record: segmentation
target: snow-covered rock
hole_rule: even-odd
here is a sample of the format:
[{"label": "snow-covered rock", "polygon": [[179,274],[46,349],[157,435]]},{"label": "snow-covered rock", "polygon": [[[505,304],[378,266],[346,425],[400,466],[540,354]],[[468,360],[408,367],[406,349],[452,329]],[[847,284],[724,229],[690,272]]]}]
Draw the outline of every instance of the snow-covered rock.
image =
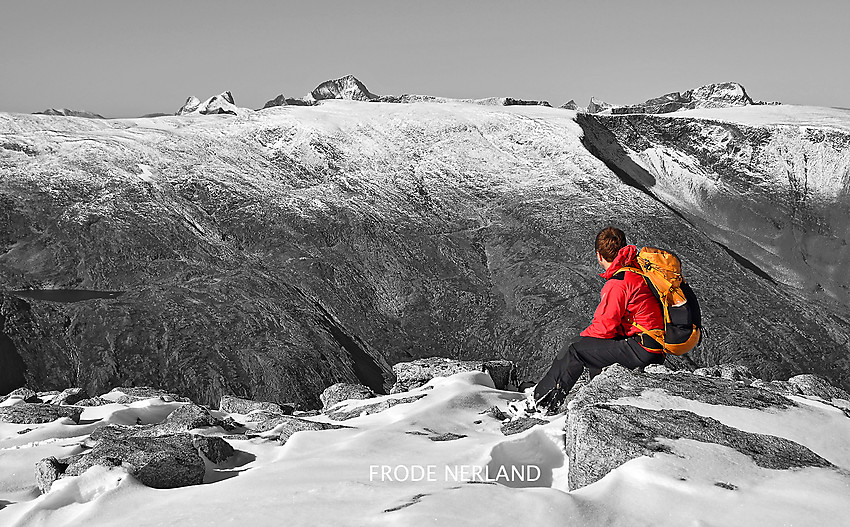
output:
[{"label": "snow-covered rock", "polygon": [[211,115],[222,114],[239,115],[239,108],[236,107],[232,93],[228,90],[218,95],[213,96],[202,102],[194,96],[189,97],[186,102],[178,111],[176,115],[189,115],[194,114]]},{"label": "snow-covered rock", "polygon": [[379,97],[370,92],[362,82],[352,75],[347,75],[343,77],[326,81],[317,86],[310,94],[313,100],[339,99],[361,101],[372,101]]},{"label": "snow-covered rock", "polygon": [[[706,381],[703,377],[689,374],[645,374],[633,373],[619,366],[612,366],[592,380],[569,405],[567,425],[567,451],[570,457],[569,482],[573,490],[597,481],[616,468],[632,459],[662,452],[673,453],[673,449],[664,440],[688,440],[721,445],[735,450],[749,457],[760,467],[781,470],[811,466],[836,468],[833,464],[806,447],[788,439],[749,432],[727,425],[715,418],[699,414],[699,407],[722,406],[772,413],[798,407],[797,403],[768,391],[723,379]],[[651,392],[654,400],[689,409],[642,407],[642,397]]]},{"label": "snow-covered rock", "polygon": [[93,112],[81,110],[75,110],[64,108],[59,109],[51,108],[39,112],[35,112],[34,115],[64,116],[77,117],[96,119],[105,119],[102,115]]},{"label": "snow-covered rock", "polygon": [[31,424],[51,422],[63,418],[69,418],[74,421],[79,421],[79,417],[82,411],[79,407],[58,406],[44,403],[32,403],[22,402],[8,406],[0,406],[0,423]]},{"label": "snow-covered rock", "polygon": [[503,360],[475,361],[462,361],[441,357],[430,357],[407,362],[403,362],[393,365],[393,372],[396,378],[396,382],[392,389],[392,393],[404,392],[422,386],[435,377],[443,377],[466,371],[478,371],[487,372],[492,379],[496,388],[501,389],[508,389],[508,385],[514,380],[515,372],[515,366],[511,361]]},{"label": "snow-covered rock", "polygon": [[586,109],[587,113],[595,114],[606,110],[610,110],[614,105],[598,99],[592,96]]},{"label": "snow-covered rock", "polygon": [[293,105],[298,106],[309,106],[313,105],[317,102],[311,99],[297,98],[289,98],[282,94],[281,94],[272,99],[267,101],[263,107],[263,109],[281,106],[289,106]]},{"label": "snow-covered rock", "polygon": [[640,104],[629,106],[616,106],[611,108],[611,114],[645,113],[650,114],[659,114],[701,108],[720,108],[753,105],[757,103],[751,99],[742,85],[732,82],[710,84],[682,92],[674,92],[650,99]]}]

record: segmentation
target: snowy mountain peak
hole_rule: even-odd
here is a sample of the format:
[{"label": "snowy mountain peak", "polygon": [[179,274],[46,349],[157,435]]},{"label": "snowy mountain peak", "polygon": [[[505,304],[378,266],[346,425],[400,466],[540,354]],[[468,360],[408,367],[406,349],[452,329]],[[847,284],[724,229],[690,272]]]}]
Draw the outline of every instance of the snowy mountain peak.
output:
[{"label": "snowy mountain peak", "polygon": [[309,95],[315,100],[336,99],[340,99],[364,101],[372,101],[379,97],[370,92],[362,82],[352,75],[347,75],[337,79],[328,80],[322,83],[313,90]]}]

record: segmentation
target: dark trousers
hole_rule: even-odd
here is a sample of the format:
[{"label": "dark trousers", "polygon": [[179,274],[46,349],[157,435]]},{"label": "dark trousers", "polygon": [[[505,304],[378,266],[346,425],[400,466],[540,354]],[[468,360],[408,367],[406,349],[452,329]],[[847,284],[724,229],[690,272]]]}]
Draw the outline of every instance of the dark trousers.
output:
[{"label": "dark trousers", "polygon": [[557,355],[548,371],[537,385],[535,389],[535,400],[539,399],[554,388],[559,387],[565,394],[573,387],[586,367],[592,370],[598,370],[616,363],[630,369],[641,367],[646,365],[663,363],[664,358],[663,354],[650,352],[645,349],[633,338],[614,339],[603,339],[591,337],[581,337],[566,345]]}]

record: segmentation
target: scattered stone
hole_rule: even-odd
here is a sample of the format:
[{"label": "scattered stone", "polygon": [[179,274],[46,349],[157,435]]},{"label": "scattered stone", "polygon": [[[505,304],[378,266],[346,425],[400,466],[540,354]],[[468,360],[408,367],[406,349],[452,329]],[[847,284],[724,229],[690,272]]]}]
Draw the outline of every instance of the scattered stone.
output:
[{"label": "scattered stone", "polygon": [[461,372],[474,371],[485,371],[491,376],[497,389],[506,390],[511,382],[515,383],[515,367],[511,361],[503,360],[481,361],[462,361],[439,357],[430,357],[407,362],[396,363],[392,368],[396,378],[396,382],[390,393],[401,393],[422,386],[435,377],[447,377]]},{"label": "scattered stone", "polygon": [[461,434],[457,434],[450,432],[445,433],[433,436],[429,436],[429,439],[436,442],[451,441],[467,437],[466,435]]},{"label": "scattered stone", "polygon": [[543,425],[548,424],[548,421],[542,419],[527,417],[517,417],[517,418],[503,423],[501,427],[501,431],[505,436],[521,433],[537,425]]},{"label": "scattered stone", "polygon": [[[291,411],[280,412],[276,412],[265,410],[258,410],[245,414],[244,420],[247,422],[261,422],[266,421],[270,419],[274,419],[283,415],[292,415]],[[292,407],[288,407],[284,409],[287,410]]]},{"label": "scattered stone", "polygon": [[287,416],[285,421],[282,422],[283,426],[278,439],[281,444],[285,444],[294,433],[301,431],[314,431],[347,428],[351,428],[346,426],[328,423],[312,421],[295,417]]},{"label": "scattered stone", "polygon": [[[220,399],[219,409],[221,412],[242,414],[248,414],[255,411],[265,411],[283,415],[291,414],[292,411],[286,411],[281,404],[272,402],[256,401],[234,396],[225,395]],[[285,406],[291,406],[294,411],[294,406],[288,403],[284,403]]]},{"label": "scattered stone", "polygon": [[100,406],[108,404],[113,404],[114,401],[103,398],[99,396],[83,399],[77,402],[75,406],[91,407],[96,406]]},{"label": "scattered stone", "polygon": [[34,428],[27,428],[17,431],[17,434],[22,435],[32,431],[36,429]]},{"label": "scattered stone", "polygon": [[324,409],[330,408],[343,401],[350,400],[359,400],[372,398],[378,396],[368,387],[360,384],[346,383],[336,383],[325,389],[320,396],[321,401]]},{"label": "scattered stone", "polygon": [[0,407],[0,422],[5,422],[17,424],[42,424],[51,422],[61,418],[67,417],[78,424],[83,409],[79,407],[63,406],[59,406],[42,403],[22,403],[11,406]]},{"label": "scattered stone", "polygon": [[4,401],[11,398],[17,398],[22,400],[28,403],[41,403],[42,401],[36,392],[26,387],[22,387],[14,390],[4,397],[0,398],[0,402]]},{"label": "scattered stone", "polygon": [[807,396],[818,397],[827,401],[834,399],[842,399],[850,402],[850,393],[840,388],[833,386],[825,378],[812,374],[803,374],[792,377],[788,379],[788,383],[798,390],[799,394]]},{"label": "scattered stone", "polygon": [[[151,387],[142,386],[140,387],[121,387],[113,388],[107,395],[112,395],[117,396],[115,400],[109,402],[118,402],[122,404],[127,404],[143,400],[154,398],[159,398],[166,402],[191,402],[188,398],[163,390]],[[109,397],[104,398],[109,399]]]},{"label": "scattered stone", "polygon": [[233,455],[235,451],[229,443],[220,437],[194,435],[193,444],[210,462],[217,464],[221,463]]},{"label": "scattered stone", "polygon": [[381,412],[399,404],[412,403],[428,394],[419,394],[411,396],[399,398],[387,399],[371,404],[349,407],[342,403],[324,412],[329,418],[337,421],[341,421],[362,416]]},{"label": "scattered stone", "polygon": [[87,400],[89,396],[85,389],[73,387],[64,390],[56,395],[51,402],[51,404],[62,405],[78,405],[79,401]]}]

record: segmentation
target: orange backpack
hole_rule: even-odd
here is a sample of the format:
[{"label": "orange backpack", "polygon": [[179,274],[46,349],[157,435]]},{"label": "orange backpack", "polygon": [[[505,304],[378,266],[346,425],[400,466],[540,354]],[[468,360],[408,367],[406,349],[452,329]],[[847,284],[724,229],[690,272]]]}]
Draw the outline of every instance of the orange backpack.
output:
[{"label": "orange backpack", "polygon": [[674,255],[663,249],[644,247],[638,253],[637,260],[640,268],[624,267],[617,271],[630,271],[641,275],[649,286],[653,294],[661,303],[665,325],[664,330],[658,329],[648,330],[636,323],[632,323],[643,333],[648,335],[660,344],[664,352],[676,355],[683,355],[698,345],[702,338],[700,308],[694,293],[682,276],[680,260]]}]

